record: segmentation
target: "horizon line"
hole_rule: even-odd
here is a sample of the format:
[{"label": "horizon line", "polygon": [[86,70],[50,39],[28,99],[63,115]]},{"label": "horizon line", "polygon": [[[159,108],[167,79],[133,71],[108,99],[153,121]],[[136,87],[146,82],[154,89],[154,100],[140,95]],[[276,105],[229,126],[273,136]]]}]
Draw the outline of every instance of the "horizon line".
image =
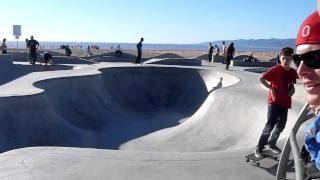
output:
[{"label": "horizon line", "polygon": [[[249,40],[293,40],[297,38],[267,38],[249,39],[245,39],[239,38],[241,39],[225,40],[219,40],[207,41],[191,43],[153,43],[155,42],[149,43],[143,43],[146,44],[152,44],[169,45],[187,45],[200,44],[214,42],[224,41],[228,42],[232,41]],[[48,40],[38,40],[39,42],[64,43],[114,43],[127,44],[131,44],[136,43],[139,41],[135,42],[107,42],[89,41],[62,41],[56,40],[52,41]],[[9,40],[6,42],[23,42],[26,40],[22,39],[17,39],[19,40]]]}]

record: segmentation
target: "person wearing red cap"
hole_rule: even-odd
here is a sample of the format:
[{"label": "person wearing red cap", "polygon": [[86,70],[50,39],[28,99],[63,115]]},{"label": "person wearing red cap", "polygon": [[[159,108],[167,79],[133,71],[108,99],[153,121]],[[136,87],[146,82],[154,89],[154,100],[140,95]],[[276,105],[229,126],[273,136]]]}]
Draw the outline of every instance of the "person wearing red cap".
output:
[{"label": "person wearing red cap", "polygon": [[297,35],[296,44],[296,53],[293,57],[294,62],[298,68],[297,71],[300,78],[303,84],[307,94],[307,99],[311,110],[313,110],[317,114],[317,118],[308,126],[306,130],[305,143],[305,149],[309,152],[312,162],[314,162],[318,170],[320,170],[320,117],[319,113],[320,107],[320,17],[318,11],[315,11],[309,16],[305,19],[300,27]]},{"label": "person wearing red cap", "polygon": [[262,74],[259,79],[262,85],[268,89],[268,105],[267,122],[263,130],[261,135],[257,147],[256,145],[255,156],[260,159],[263,155],[263,150],[267,144],[268,148],[275,154],[280,154],[281,150],[276,145],[278,139],[281,133],[285,127],[287,121],[288,109],[291,108],[291,96],[295,93],[294,85],[298,77],[297,73],[294,69],[289,66],[292,60],[293,49],[289,47],[286,47],[280,50],[280,59],[281,63],[268,70],[266,73]]}]

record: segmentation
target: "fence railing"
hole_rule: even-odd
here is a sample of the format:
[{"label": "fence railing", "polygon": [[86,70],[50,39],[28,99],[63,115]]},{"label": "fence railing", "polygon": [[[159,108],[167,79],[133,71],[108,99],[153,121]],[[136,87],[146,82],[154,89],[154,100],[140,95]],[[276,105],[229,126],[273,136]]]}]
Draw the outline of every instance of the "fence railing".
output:
[{"label": "fence railing", "polygon": [[309,111],[309,105],[305,104],[300,113],[296,122],[291,131],[290,135],[287,139],[283,148],[278,167],[277,171],[276,180],[285,180],[286,178],[288,163],[291,150],[292,148],[292,152],[294,160],[295,170],[296,180],[303,180],[304,173],[304,169],[301,160],[299,147],[296,139],[296,135],[301,125],[308,120],[313,117],[314,117],[314,114],[310,114]]}]

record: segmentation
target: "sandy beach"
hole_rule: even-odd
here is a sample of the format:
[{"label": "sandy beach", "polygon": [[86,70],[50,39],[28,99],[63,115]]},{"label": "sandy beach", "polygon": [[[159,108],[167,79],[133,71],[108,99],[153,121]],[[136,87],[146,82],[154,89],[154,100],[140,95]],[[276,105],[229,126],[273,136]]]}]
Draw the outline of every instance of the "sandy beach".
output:
[{"label": "sandy beach", "polygon": [[[198,51],[196,50],[144,50],[143,53],[142,57],[145,58],[195,58],[208,55],[207,54],[207,50]],[[271,52],[273,51],[268,52],[246,51],[236,51],[235,53],[235,57],[241,55],[246,55],[250,56],[252,54],[254,58],[255,58],[262,61],[268,61],[273,58],[277,57],[278,52]],[[104,49],[92,49],[92,55],[88,58],[98,56],[105,54],[110,54],[114,52],[114,50]],[[88,57],[86,51],[86,49],[71,49],[72,51],[72,56],[77,57]],[[60,55],[64,55],[65,51],[62,49],[40,49],[40,52],[47,51],[59,53]],[[137,56],[137,54],[136,50],[128,50],[124,49],[126,50],[122,50],[124,54],[125,53],[133,56]],[[8,49],[9,54],[10,53],[15,53],[18,51],[15,49]],[[19,49],[19,52],[23,52],[23,49]],[[216,51],[214,51],[215,55]]]}]

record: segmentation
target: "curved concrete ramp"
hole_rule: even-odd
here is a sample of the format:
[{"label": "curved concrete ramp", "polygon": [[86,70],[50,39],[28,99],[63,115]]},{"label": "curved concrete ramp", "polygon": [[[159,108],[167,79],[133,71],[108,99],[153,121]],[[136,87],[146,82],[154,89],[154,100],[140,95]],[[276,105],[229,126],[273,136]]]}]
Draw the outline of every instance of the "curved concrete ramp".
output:
[{"label": "curved concrete ramp", "polygon": [[[266,120],[267,105],[266,100],[266,92],[257,81],[259,74],[247,72],[233,66],[234,71],[223,71],[224,65],[215,64],[216,67],[182,68],[163,66],[141,66],[123,67],[129,64],[109,63],[92,66],[93,70],[84,68],[76,71],[93,71],[100,69],[101,73],[84,76],[67,77],[45,80],[35,83],[36,87],[42,89],[33,95],[26,96],[0,97],[0,119],[2,123],[0,134],[1,152],[8,151],[0,155],[0,179],[137,179],[238,179],[242,180],[255,179],[274,179],[277,162],[272,160],[264,161],[262,168],[255,168],[246,163],[243,156],[253,151]],[[305,100],[302,88],[297,86],[292,108],[289,112],[287,127],[280,138],[287,136]],[[17,148],[30,146],[61,146],[59,147],[36,147],[11,150]]]},{"label": "curved concrete ramp", "polygon": [[[266,92],[258,83],[258,75],[254,75],[249,73],[241,73],[236,76],[241,77],[241,82],[232,86],[216,90],[212,92],[194,115],[183,124],[173,128],[162,130],[141,138],[133,140],[123,145],[122,148],[149,151],[193,152],[231,151],[241,149],[245,149],[249,147],[255,147],[261,132],[266,122],[267,107],[266,98]],[[293,107],[289,113],[287,127],[282,135],[284,137],[289,134],[290,127],[292,127],[299,112],[305,101],[303,90],[301,87],[297,87],[297,91],[293,99]]]},{"label": "curved concrete ramp", "polygon": [[3,125],[0,132],[1,152],[17,148],[32,146],[57,146],[117,149],[124,143],[163,129],[179,125],[182,119],[187,119],[195,113],[207,98],[208,92],[218,84],[226,86],[236,83],[238,79],[229,75],[212,71],[180,68],[150,67],[122,67],[101,69],[102,74],[82,77],[74,77],[44,80],[35,84],[37,88],[44,89],[43,93],[30,96],[0,98],[0,115]]}]

